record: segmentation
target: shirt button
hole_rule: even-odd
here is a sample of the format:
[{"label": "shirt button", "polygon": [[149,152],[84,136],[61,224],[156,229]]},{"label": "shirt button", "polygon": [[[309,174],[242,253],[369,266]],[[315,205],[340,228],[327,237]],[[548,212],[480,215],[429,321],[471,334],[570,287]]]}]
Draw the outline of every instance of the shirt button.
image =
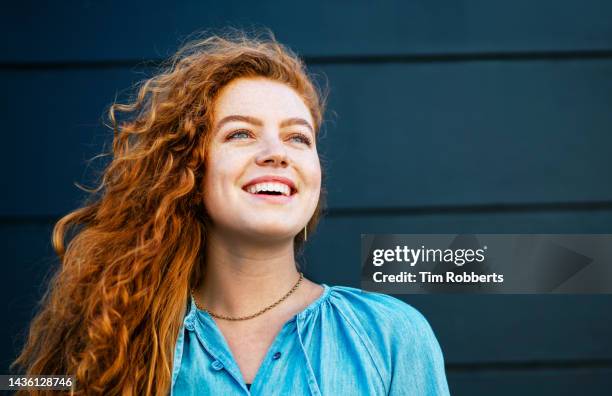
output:
[{"label": "shirt button", "polygon": [[273,360],[278,360],[281,356],[281,352],[276,352],[272,357]]},{"label": "shirt button", "polygon": [[216,360],[212,362],[211,366],[214,370],[218,371],[223,369],[224,366],[223,365],[220,361]]},{"label": "shirt button", "polygon": [[192,322],[193,321],[187,321],[185,324],[185,328],[190,331],[193,331],[194,330],[194,326]]}]

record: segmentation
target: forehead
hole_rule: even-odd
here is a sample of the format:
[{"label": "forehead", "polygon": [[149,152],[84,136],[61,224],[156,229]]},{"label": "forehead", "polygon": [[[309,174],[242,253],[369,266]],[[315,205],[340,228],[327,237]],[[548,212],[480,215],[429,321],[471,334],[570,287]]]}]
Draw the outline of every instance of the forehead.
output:
[{"label": "forehead", "polygon": [[251,116],[264,119],[283,119],[296,117],[303,118],[313,124],[312,116],[308,108],[299,94],[286,84],[260,77],[253,78],[240,78],[232,81],[220,91],[214,103],[214,115],[215,123],[225,117],[231,115],[240,115]]}]

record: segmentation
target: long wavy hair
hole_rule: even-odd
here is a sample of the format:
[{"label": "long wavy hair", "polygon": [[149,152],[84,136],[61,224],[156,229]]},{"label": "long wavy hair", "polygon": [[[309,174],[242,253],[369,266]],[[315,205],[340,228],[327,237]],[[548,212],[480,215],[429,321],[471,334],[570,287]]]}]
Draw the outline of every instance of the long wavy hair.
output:
[{"label": "long wavy hair", "polygon": [[[286,84],[300,95],[312,114],[318,135],[323,117],[325,96],[298,56],[275,40],[271,33],[257,37],[237,32],[192,40],[162,65],[155,76],[140,83],[132,99],[126,104],[113,103],[107,113],[114,131],[112,158],[82,207],[62,217],[53,228],[52,243],[61,265],[51,279],[37,314],[33,320],[23,350],[10,367],[26,374],[75,375],[74,394],[135,395],[166,395],[170,390],[173,353],[191,287],[196,287],[201,275],[207,232],[202,186],[216,94],[229,82],[239,77],[263,77]],[[307,226],[310,233],[315,229],[323,210],[326,191],[322,188],[318,205]],[[302,232],[294,240],[295,252],[299,253],[304,241]],[[45,394],[39,390],[28,394]]]}]

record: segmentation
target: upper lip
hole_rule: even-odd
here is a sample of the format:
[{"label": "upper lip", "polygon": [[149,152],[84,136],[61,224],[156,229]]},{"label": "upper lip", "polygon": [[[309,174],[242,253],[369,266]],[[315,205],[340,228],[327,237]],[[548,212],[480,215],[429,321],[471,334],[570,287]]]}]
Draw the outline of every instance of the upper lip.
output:
[{"label": "upper lip", "polygon": [[255,178],[246,183],[242,188],[246,190],[250,186],[258,183],[273,182],[277,182],[285,184],[290,187],[292,193],[297,191],[295,184],[289,179],[285,177],[272,175],[264,176]]}]

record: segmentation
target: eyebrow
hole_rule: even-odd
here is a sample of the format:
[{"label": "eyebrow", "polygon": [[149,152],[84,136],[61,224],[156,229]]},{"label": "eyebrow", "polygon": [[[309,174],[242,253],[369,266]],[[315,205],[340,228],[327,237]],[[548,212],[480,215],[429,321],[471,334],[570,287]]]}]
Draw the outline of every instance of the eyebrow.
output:
[{"label": "eyebrow", "polygon": [[[258,126],[263,126],[263,122],[259,119],[254,117],[249,116],[237,115],[231,115],[227,116],[220,120],[215,129],[217,132],[224,124],[235,121],[240,121],[252,124]],[[292,117],[294,118],[289,118],[282,121],[279,125],[280,129],[281,128],[293,125],[299,125],[306,126],[314,135],[314,129],[309,122],[302,118],[296,117]]]},{"label": "eyebrow", "polygon": [[286,119],[281,122],[279,126],[281,128],[293,125],[299,125],[306,126],[314,135],[314,130],[310,123],[302,118],[295,117],[293,118]]}]

